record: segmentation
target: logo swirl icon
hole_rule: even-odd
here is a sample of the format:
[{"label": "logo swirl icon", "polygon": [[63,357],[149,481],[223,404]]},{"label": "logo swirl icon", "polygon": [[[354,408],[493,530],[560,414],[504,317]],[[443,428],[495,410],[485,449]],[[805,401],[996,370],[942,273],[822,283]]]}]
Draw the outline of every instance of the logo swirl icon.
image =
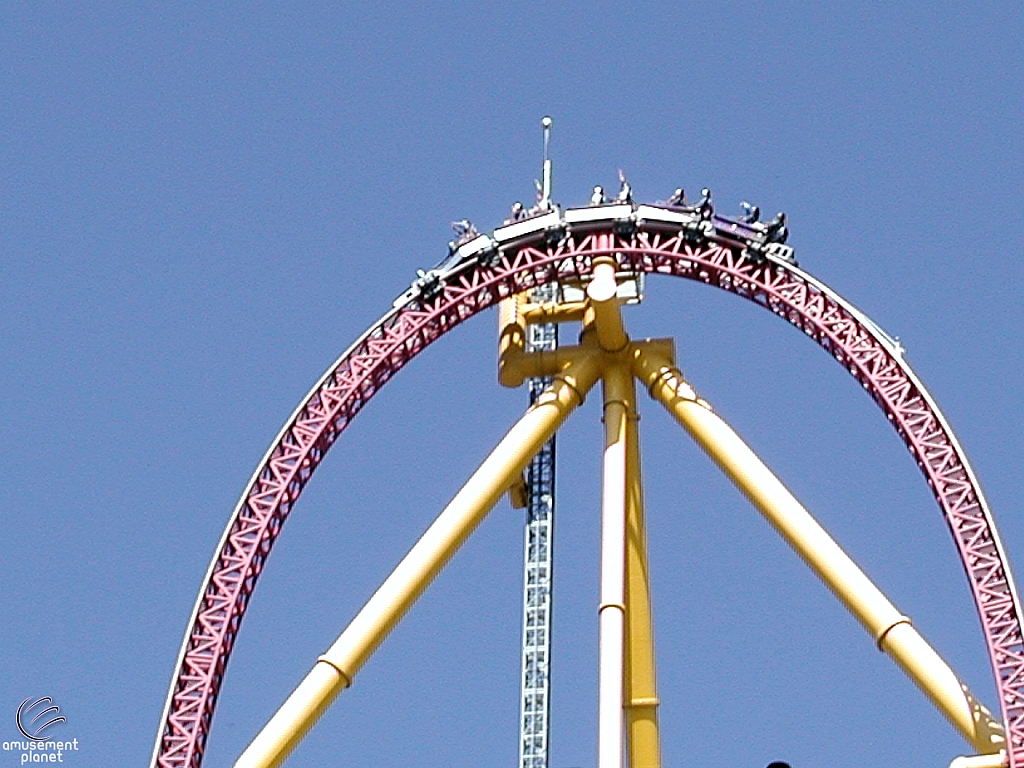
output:
[{"label": "logo swirl icon", "polygon": [[[52,704],[52,698],[47,696],[31,702],[31,697],[25,699],[18,708],[16,718],[18,728],[23,735],[32,741],[45,741],[51,738],[51,735],[40,735],[45,729],[59,722],[66,722],[66,717],[59,715],[59,706]],[[33,716],[26,725],[25,719],[32,715],[32,711],[41,704],[51,705],[44,708]],[[36,725],[39,720],[44,720],[41,725]]]}]

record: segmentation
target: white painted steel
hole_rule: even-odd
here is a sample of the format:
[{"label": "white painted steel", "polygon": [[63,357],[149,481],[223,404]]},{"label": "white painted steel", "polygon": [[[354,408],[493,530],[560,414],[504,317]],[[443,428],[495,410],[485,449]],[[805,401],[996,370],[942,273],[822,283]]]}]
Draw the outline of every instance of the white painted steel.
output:
[{"label": "white painted steel", "polygon": [[956,758],[950,763],[949,768],[1002,768],[1007,765],[1005,752],[993,755],[961,756]]},{"label": "white painted steel", "polygon": [[502,243],[545,230],[550,227],[557,226],[561,223],[560,211],[556,208],[552,212],[498,228],[493,231],[492,235],[495,241]]},{"label": "white painted steel", "polygon": [[599,623],[599,711],[598,768],[623,768],[623,702],[626,536],[626,406],[621,397],[629,385],[628,371],[608,369],[604,373],[606,446],[604,450],[601,527],[601,569]]},{"label": "white painted steel", "polygon": [[575,224],[592,222],[611,221],[630,217],[633,213],[633,206],[629,204],[619,204],[617,205],[608,205],[567,209],[564,214],[564,220],[566,224]]},{"label": "white painted steel", "polygon": [[476,255],[496,243],[487,234],[482,234],[477,237],[464,244],[457,249],[456,253],[459,260],[466,259]]},{"label": "white painted steel", "polygon": [[695,214],[683,211],[672,210],[649,205],[639,205],[636,211],[636,217],[639,222],[648,221],[653,221],[677,224],[681,225],[694,222],[698,218]]}]

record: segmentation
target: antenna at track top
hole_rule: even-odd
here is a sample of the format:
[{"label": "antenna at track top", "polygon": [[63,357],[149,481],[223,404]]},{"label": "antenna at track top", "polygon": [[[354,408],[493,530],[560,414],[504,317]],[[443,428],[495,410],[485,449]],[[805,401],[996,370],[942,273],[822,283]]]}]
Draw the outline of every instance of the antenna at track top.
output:
[{"label": "antenna at track top", "polygon": [[540,203],[542,208],[546,208],[550,207],[552,184],[552,163],[549,157],[549,145],[551,129],[553,122],[551,117],[546,116],[542,118],[541,124],[543,131],[543,161],[542,178],[541,199]]},{"label": "antenna at track top", "polygon": [[[549,768],[549,745],[551,634],[553,556],[553,520],[555,509],[555,439],[553,435],[534,456],[525,470],[520,506],[526,507],[524,539],[523,616],[521,671],[519,768]],[[536,208],[542,211],[551,210],[552,163],[548,155],[552,118],[545,116],[541,122],[543,130],[543,169]],[[528,325],[526,348],[532,353],[554,352],[558,347],[558,327],[554,322]],[[560,295],[557,283],[548,283],[533,289],[530,294],[532,301],[540,303],[557,301]],[[530,402],[534,402],[549,384],[550,378],[529,378]]]}]

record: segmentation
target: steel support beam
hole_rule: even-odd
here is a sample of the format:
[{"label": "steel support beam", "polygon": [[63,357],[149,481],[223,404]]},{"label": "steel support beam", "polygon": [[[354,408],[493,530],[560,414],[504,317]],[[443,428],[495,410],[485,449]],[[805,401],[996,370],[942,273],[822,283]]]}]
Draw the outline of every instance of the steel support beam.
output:
[{"label": "steel support beam", "polygon": [[629,342],[623,323],[618,298],[618,287],[616,277],[617,264],[614,258],[607,256],[600,256],[593,259],[593,279],[587,287],[587,295],[594,313],[594,321],[600,347],[607,352],[617,352],[623,350]]},{"label": "steel support beam", "polygon": [[561,302],[535,301],[520,307],[521,316],[527,323],[546,324],[566,323],[583,320],[586,308],[586,302]]},{"label": "steel support beam", "polygon": [[645,514],[643,495],[635,387],[631,378],[627,406],[626,443],[626,663],[625,688],[626,727],[630,768],[661,768],[659,729],[657,711],[658,703],[654,639],[650,592]]},{"label": "steel support beam", "polygon": [[630,371],[623,365],[606,366],[603,377],[605,438],[601,516],[601,566],[599,624],[599,731],[598,768],[622,768],[623,746],[624,662],[626,533],[627,432],[629,395],[632,387]]},{"label": "steel support beam", "polygon": [[[556,437],[552,437],[529,462],[525,477],[526,520],[524,535],[523,614],[521,665],[519,768],[549,768],[551,639],[553,599],[553,583]],[[531,317],[528,305],[520,308],[527,332],[526,353],[552,352],[558,349],[557,311],[538,319]],[[533,289],[530,295],[536,306],[558,308],[559,286],[554,282]],[[531,404],[550,385],[550,377],[531,377],[528,383]]]},{"label": "steel support beam", "polygon": [[634,373],[648,388],[652,397],[662,403],[738,488],[747,497],[874,638],[876,644],[894,660],[974,748],[984,754],[997,754],[1005,745],[1002,726],[983,708],[939,655],[831,537],[749,447],[705,401],[699,399],[670,358],[637,349],[633,364]]},{"label": "steel support beam", "polygon": [[360,668],[507,489],[516,481],[532,456],[544,445],[601,375],[597,355],[584,356],[554,377],[551,385],[528,410],[521,420],[511,429],[328,650],[234,764],[236,768],[273,768],[280,765],[344,687],[348,687]]}]

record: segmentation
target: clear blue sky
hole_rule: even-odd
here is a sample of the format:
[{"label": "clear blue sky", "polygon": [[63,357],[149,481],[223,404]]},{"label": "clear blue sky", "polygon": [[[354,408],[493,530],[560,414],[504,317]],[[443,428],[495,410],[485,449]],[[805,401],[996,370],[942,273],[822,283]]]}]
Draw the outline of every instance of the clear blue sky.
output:
[{"label": "clear blue sky", "polygon": [[[605,3],[165,4],[5,2],[0,21],[0,740],[15,738],[14,711],[24,697],[50,695],[61,705],[80,767],[146,763],[181,636],[216,540],[253,468],[293,407],[328,364],[445,250],[451,220],[467,216],[485,230],[497,225],[539,172],[540,116],[554,116],[555,199],[574,206],[625,168],[640,200],[664,199],[676,186],[713,188],[720,211],[738,211],[741,198],[788,213],[800,262],[900,338],[972,457],[1018,569],[1024,568],[1022,301],[1024,279],[1024,23],[1017,3]],[[796,768],[942,767],[967,747],[666,417],[645,400],[643,423],[666,767],[755,768],[785,758]],[[496,386],[493,316],[472,320],[411,365],[367,408],[327,458],[284,530],[254,597],[226,678],[205,766],[228,765],[523,409],[527,394]],[[626,318],[635,335],[675,335],[681,364],[701,392],[741,431],[993,708],[993,684],[966,582],[936,504],[902,444],[855,382],[793,327],[731,296],[665,278],[648,282],[649,300]],[[291,766],[512,766],[516,763],[521,515],[502,503],[287,764]],[[595,765],[599,412],[591,401],[560,436],[552,768]]]}]

